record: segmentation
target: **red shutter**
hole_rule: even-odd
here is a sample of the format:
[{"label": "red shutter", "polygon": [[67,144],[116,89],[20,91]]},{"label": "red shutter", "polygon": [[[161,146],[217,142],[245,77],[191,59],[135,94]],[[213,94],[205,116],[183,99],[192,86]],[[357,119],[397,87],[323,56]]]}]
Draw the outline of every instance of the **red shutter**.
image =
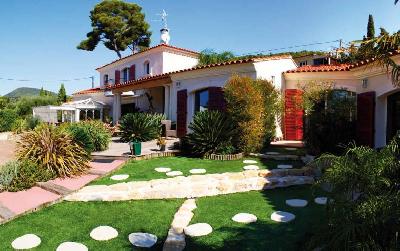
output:
[{"label": "red shutter", "polygon": [[303,115],[304,113],[301,106],[302,100],[302,91],[297,89],[286,89],[285,92],[285,103],[284,126],[284,136],[286,140],[303,140]]},{"label": "red shutter", "polygon": [[119,70],[115,70],[115,85],[121,84],[120,83],[120,71]]},{"label": "red shutter", "polygon": [[214,110],[223,112],[226,111],[226,105],[224,97],[224,92],[222,88],[220,87],[210,87],[208,88],[209,94],[208,109],[210,110]]},{"label": "red shutter", "polygon": [[368,92],[362,93],[357,95],[357,142],[359,145],[363,145],[367,146],[374,147],[374,143],[375,121],[375,92]]},{"label": "red shutter", "polygon": [[182,137],[186,135],[187,131],[187,90],[185,89],[186,90],[181,90],[177,92],[177,137],[181,138]]},{"label": "red shutter", "polygon": [[135,80],[135,73],[136,75],[135,70],[135,65],[131,65],[129,69],[129,81]]}]

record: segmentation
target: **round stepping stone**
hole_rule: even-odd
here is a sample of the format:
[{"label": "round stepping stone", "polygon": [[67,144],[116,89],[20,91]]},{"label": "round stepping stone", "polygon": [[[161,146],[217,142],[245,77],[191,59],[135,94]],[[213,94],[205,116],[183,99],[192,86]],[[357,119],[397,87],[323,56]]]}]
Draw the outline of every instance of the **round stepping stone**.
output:
[{"label": "round stepping stone", "polygon": [[37,235],[33,234],[26,234],[15,239],[11,244],[14,249],[20,250],[31,249],[36,247],[40,245],[41,244],[41,240]]},{"label": "round stepping stone", "polygon": [[171,177],[183,175],[184,174],[180,171],[170,171],[172,172],[167,172],[166,175]]},{"label": "round stepping stone", "polygon": [[130,177],[128,176],[130,175],[125,174],[122,174],[118,175],[114,175],[109,178],[116,181],[118,181],[125,180]]},{"label": "round stepping stone", "polygon": [[327,197],[318,197],[314,199],[314,202],[317,204],[322,205],[326,205],[327,203]]},{"label": "round stepping stone", "polygon": [[286,200],[286,204],[292,207],[303,207],[307,206],[308,202],[306,200],[298,199],[288,199],[290,200]]},{"label": "round stepping stone", "polygon": [[154,169],[156,172],[162,173],[166,173],[171,171],[171,168],[162,167],[159,167]]},{"label": "round stepping stone", "polygon": [[267,155],[277,155],[281,153],[278,152],[266,152]]},{"label": "round stepping stone", "polygon": [[108,226],[100,226],[95,228],[91,231],[90,236],[91,238],[98,241],[105,241],[113,239],[117,237],[118,235],[118,231],[112,227]]},{"label": "round stepping stone", "polygon": [[257,164],[257,161],[253,160],[243,160],[243,163],[246,164]]},{"label": "round stepping stone", "polygon": [[137,247],[149,248],[156,244],[157,240],[157,236],[147,233],[132,233],[130,234],[129,234],[128,238],[132,245],[136,246]]},{"label": "round stepping stone", "polygon": [[184,230],[185,234],[189,236],[194,237],[204,236],[210,234],[213,230],[211,226],[209,224],[205,223],[196,223],[198,224],[193,224],[184,228]]},{"label": "round stepping stone", "polygon": [[232,217],[233,222],[234,221],[240,223],[246,223],[244,224],[252,223],[257,221],[257,217],[255,215],[247,213],[239,213]]},{"label": "round stepping stone", "polygon": [[83,244],[75,242],[64,242],[57,247],[56,251],[88,251],[88,248]]},{"label": "round stepping stone", "polygon": [[291,213],[281,211],[277,211],[271,214],[271,220],[278,222],[289,222],[295,219],[295,215]]},{"label": "round stepping stone", "polygon": [[246,170],[257,170],[260,168],[258,166],[254,165],[246,165],[248,166],[244,166],[243,169]]},{"label": "round stepping stone", "polygon": [[280,169],[289,169],[293,168],[293,165],[279,164],[281,165],[277,165],[277,168]]},{"label": "round stepping stone", "polygon": [[206,173],[206,169],[191,169],[189,172],[192,174],[202,174]]}]

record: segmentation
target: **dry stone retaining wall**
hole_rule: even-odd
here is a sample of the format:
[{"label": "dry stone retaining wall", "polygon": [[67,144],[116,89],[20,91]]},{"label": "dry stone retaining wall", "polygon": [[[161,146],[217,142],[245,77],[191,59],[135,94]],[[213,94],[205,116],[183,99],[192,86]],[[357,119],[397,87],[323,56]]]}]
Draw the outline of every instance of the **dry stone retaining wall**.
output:
[{"label": "dry stone retaining wall", "polygon": [[313,177],[307,175],[305,169],[293,169],[291,170],[254,170],[232,173],[213,174],[201,175],[194,175],[186,177],[181,176],[172,178],[120,183],[111,185],[99,185],[87,186],[76,192],[65,197],[65,200],[72,201],[112,201],[135,200],[158,199],[187,198],[192,198],[252,191],[257,190],[272,189],[278,187],[286,187],[295,185],[312,184],[314,181]]}]

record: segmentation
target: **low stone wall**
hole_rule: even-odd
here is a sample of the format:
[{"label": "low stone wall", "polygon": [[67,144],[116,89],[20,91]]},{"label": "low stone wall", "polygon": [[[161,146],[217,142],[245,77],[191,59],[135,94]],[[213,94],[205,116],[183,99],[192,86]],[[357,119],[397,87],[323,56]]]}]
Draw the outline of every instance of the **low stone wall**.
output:
[{"label": "low stone wall", "polygon": [[178,155],[179,153],[179,151],[170,151],[166,152],[159,152],[148,154],[143,155],[139,156],[130,156],[131,159],[136,160],[145,160],[162,157],[173,157]]},{"label": "low stone wall", "polygon": [[232,154],[224,155],[212,154],[206,155],[205,154],[204,159],[217,160],[227,161],[228,160],[238,160],[243,158],[244,156],[244,154],[243,153],[239,153],[237,154]]},{"label": "low stone wall", "polygon": [[294,169],[292,170],[251,170],[242,172],[217,174],[195,175],[184,177],[183,176],[165,179],[159,179],[147,181],[142,181],[121,183],[110,185],[98,185],[88,186],[66,197],[65,200],[72,201],[114,201],[135,200],[158,199],[187,198],[192,198],[252,191],[258,190],[271,189],[279,187],[286,187],[296,185],[311,184],[315,181],[313,177],[305,175],[305,170],[301,169]]}]

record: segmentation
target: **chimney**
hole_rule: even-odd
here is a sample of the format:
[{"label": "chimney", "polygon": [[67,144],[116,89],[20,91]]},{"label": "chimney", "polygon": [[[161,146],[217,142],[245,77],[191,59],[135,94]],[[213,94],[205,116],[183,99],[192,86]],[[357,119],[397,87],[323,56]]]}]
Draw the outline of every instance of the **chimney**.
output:
[{"label": "chimney", "polygon": [[160,42],[164,44],[167,44],[168,45],[170,41],[169,29],[165,27],[160,30],[161,36],[161,40]]}]

